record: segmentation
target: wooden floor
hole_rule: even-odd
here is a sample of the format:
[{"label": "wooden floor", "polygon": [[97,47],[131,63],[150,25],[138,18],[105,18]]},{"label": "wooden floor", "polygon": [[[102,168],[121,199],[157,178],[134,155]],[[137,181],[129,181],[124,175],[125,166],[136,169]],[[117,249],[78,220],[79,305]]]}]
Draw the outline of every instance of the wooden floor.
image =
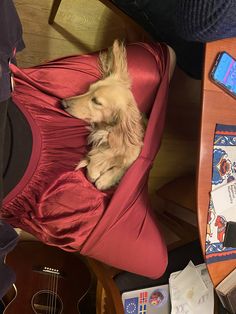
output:
[{"label": "wooden floor", "polygon": [[[127,33],[123,22],[118,16],[97,0],[63,0],[60,7],[53,25],[49,25],[47,21],[49,16],[52,0],[14,0],[15,4],[23,26],[25,44],[26,48],[17,55],[18,65],[24,67],[35,65],[56,58],[73,54],[80,54],[95,51],[110,46],[115,38],[125,38]],[[175,178],[188,173],[195,172],[198,150],[199,116],[200,118],[200,94],[201,82],[191,79],[177,67],[171,83],[170,89],[168,109],[165,130],[161,149],[157,156],[153,169],[152,169],[149,182],[151,198],[155,204],[155,193],[156,189]]]},{"label": "wooden floor", "polygon": [[53,25],[48,25],[48,19],[51,6],[53,0],[15,0],[14,2],[23,25],[24,37],[26,48],[24,51],[18,54],[18,62],[20,66],[26,66],[36,65],[45,61],[68,55],[79,54],[95,51],[108,46],[112,44],[115,37],[125,37],[125,30],[119,18],[102,4],[99,0],[63,0],[60,6]]}]

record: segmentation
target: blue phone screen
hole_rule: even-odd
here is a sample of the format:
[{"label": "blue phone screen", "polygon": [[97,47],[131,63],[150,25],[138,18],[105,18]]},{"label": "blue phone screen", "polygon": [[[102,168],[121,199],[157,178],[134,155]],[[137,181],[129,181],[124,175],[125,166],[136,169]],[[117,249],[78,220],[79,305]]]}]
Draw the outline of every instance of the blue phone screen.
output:
[{"label": "blue phone screen", "polygon": [[222,53],[221,57],[213,75],[214,79],[226,87],[228,90],[236,95],[236,62],[231,56],[226,53]]}]

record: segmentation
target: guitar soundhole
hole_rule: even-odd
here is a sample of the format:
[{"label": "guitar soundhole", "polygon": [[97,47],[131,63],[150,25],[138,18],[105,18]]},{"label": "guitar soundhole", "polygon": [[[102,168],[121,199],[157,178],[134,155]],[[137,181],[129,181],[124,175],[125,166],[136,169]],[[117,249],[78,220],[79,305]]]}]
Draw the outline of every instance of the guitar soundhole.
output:
[{"label": "guitar soundhole", "polygon": [[31,304],[32,304],[33,309],[36,314],[48,314],[46,313],[60,314],[62,313],[63,305],[62,301],[58,295],[51,291],[45,291],[40,291],[33,296]]}]

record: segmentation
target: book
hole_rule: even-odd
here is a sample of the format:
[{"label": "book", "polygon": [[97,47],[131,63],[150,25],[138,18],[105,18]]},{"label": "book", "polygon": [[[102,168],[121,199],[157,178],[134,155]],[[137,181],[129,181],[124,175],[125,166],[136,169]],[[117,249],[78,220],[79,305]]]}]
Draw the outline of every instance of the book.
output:
[{"label": "book", "polygon": [[223,306],[231,313],[235,314],[236,312],[236,267],[226,278],[217,285],[215,289],[218,296]]},{"label": "book", "polygon": [[155,286],[150,288],[135,290],[122,293],[122,300],[124,308],[124,313],[127,314],[157,314],[155,313],[162,314],[170,314],[170,306],[169,285],[167,284],[165,285]]}]

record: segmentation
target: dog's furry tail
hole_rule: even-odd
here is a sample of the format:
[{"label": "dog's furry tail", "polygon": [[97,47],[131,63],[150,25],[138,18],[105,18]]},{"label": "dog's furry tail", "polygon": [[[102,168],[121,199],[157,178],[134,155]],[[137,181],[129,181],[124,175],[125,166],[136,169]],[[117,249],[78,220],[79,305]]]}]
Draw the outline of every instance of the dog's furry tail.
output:
[{"label": "dog's furry tail", "polygon": [[78,164],[75,169],[75,171],[79,170],[80,168],[84,168],[85,167],[89,164],[89,160],[86,158],[87,159],[82,159]]}]

